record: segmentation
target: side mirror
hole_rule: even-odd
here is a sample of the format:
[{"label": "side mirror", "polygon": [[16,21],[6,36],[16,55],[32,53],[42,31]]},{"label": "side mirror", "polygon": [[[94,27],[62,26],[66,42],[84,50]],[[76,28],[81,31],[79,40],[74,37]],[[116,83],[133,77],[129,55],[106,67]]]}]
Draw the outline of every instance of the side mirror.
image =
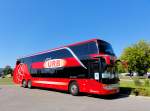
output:
[{"label": "side mirror", "polygon": [[106,64],[110,64],[110,56],[106,56],[100,55],[93,58],[98,58],[102,60],[105,60]]}]

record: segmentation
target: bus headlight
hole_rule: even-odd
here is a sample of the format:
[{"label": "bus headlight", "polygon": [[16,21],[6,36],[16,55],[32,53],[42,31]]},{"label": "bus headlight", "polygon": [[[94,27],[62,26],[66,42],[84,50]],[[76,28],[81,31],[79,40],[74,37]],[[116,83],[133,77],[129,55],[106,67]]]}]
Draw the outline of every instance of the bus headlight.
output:
[{"label": "bus headlight", "polygon": [[107,78],[111,79],[115,78],[115,74],[106,73],[102,73],[102,77],[103,79],[107,79]]},{"label": "bus headlight", "polygon": [[115,75],[113,74],[112,73],[110,78],[112,79],[115,78]]},{"label": "bus headlight", "polygon": [[111,78],[111,74],[109,73],[102,73],[102,78]]},{"label": "bus headlight", "polygon": [[117,88],[119,88],[119,84],[112,84],[108,85],[104,85],[103,88],[107,90],[119,89]]}]

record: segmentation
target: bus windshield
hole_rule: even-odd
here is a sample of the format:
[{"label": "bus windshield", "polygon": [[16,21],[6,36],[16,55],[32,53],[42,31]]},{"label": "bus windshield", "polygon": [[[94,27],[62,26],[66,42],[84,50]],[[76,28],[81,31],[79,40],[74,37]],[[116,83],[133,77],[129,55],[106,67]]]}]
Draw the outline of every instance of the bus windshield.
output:
[{"label": "bus windshield", "polygon": [[102,65],[102,71],[101,75],[102,83],[107,84],[114,84],[118,82],[119,78],[118,79],[118,74],[116,73],[116,69],[117,69],[115,65]]},{"label": "bus windshield", "polygon": [[99,52],[102,53],[111,55],[115,56],[114,52],[111,45],[108,43],[104,41],[100,40],[98,40],[98,42]]}]

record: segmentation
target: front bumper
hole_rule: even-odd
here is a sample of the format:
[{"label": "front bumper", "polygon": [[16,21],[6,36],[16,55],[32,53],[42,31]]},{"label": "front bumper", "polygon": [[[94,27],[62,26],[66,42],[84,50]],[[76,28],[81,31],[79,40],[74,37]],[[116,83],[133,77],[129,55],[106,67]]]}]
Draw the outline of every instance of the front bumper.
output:
[{"label": "front bumper", "polygon": [[101,95],[108,95],[115,94],[119,93],[120,89],[119,88],[119,84],[108,84],[110,85],[103,84],[100,89],[94,90],[90,90],[90,93]]}]

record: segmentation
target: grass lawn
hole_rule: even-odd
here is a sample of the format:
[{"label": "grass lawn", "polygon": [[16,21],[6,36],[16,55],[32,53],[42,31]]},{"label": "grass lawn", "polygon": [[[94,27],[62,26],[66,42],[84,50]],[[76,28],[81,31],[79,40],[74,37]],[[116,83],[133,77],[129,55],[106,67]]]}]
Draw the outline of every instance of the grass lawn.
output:
[{"label": "grass lawn", "polygon": [[126,87],[135,88],[135,85],[133,81],[131,80],[132,81],[120,80],[120,87]]},{"label": "grass lawn", "polygon": [[14,78],[9,78],[5,77],[7,78],[0,78],[0,85],[13,85],[13,80],[12,79]]},{"label": "grass lawn", "polygon": [[120,81],[120,85],[121,93],[128,94],[134,94],[135,91],[138,91],[139,93],[139,95],[146,96],[150,96],[150,83],[149,86],[145,86],[145,83],[143,79],[139,79],[141,83],[141,85],[139,86],[135,85],[135,84],[134,80],[130,79],[131,80],[127,79],[121,79]]}]

